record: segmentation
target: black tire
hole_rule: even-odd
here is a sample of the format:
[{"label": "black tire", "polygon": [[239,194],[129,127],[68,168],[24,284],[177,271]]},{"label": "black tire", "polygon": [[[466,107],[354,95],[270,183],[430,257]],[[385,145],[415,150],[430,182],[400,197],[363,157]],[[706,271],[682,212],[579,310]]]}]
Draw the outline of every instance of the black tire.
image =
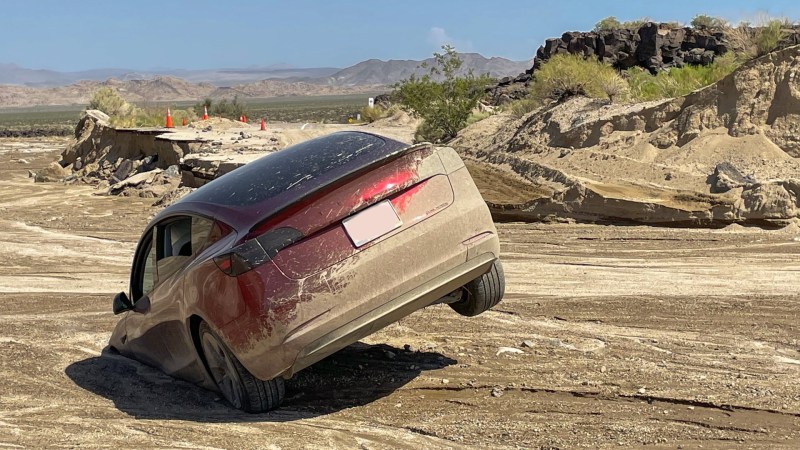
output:
[{"label": "black tire", "polygon": [[504,274],[502,264],[498,258],[493,264],[489,272],[474,280],[464,286],[464,292],[462,300],[450,304],[451,308],[461,315],[469,317],[476,316],[488,310],[498,304],[504,296],[505,285]]},{"label": "black tire", "polygon": [[205,322],[201,322],[198,331],[200,344],[209,374],[226,400],[234,407],[250,413],[259,413],[269,411],[277,408],[283,400],[285,393],[284,380],[279,377],[264,381],[253,376],[238,360],[228,348],[217,336]]}]

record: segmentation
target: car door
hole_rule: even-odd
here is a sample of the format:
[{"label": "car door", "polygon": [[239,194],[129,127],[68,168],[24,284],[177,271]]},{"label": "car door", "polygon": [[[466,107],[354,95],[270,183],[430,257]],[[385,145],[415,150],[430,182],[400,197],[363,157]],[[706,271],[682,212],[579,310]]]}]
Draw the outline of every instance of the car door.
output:
[{"label": "car door", "polygon": [[129,348],[142,360],[172,374],[179,374],[196,360],[194,345],[186,327],[186,315],[183,302],[185,273],[191,262],[203,248],[214,222],[208,218],[182,215],[167,218],[152,227],[142,242],[136,256],[132,273],[131,294],[135,300],[137,312],[129,312],[126,321],[126,326]]}]

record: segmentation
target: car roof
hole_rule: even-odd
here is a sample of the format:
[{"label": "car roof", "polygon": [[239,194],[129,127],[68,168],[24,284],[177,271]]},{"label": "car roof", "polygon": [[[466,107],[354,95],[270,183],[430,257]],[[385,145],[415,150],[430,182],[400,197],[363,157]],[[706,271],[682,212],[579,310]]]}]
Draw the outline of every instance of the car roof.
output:
[{"label": "car roof", "polygon": [[198,214],[218,219],[240,231],[247,231],[251,227],[305,197],[339,180],[404,153],[411,146],[398,141],[369,133],[354,131],[344,131],[309,140],[261,157],[210,182],[187,195],[158,214],[152,224],[166,217],[181,214]]}]

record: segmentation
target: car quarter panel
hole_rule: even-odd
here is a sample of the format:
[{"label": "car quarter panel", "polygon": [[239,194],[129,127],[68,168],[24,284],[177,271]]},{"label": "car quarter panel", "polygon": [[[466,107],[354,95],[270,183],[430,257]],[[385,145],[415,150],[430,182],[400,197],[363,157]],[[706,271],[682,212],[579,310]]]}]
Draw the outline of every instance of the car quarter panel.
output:
[{"label": "car quarter panel", "polygon": [[[466,262],[468,258],[488,254],[499,256],[499,246],[493,222],[483,201],[464,166],[454,170],[446,179],[452,199],[446,208],[422,221],[380,239],[362,250],[315,273],[311,270],[299,270],[289,273],[283,273],[273,261],[240,276],[252,295],[247,302],[248,312],[221,330],[240,361],[257,377],[265,379],[288,373],[300,352],[308,345],[324,335],[337,329],[428,281]],[[340,244],[345,237],[340,225],[330,230],[326,239],[338,239]],[[304,250],[312,260],[317,257],[312,246]],[[412,215],[416,211],[409,204],[406,211]],[[308,275],[299,279],[291,279],[292,275]],[[302,255],[298,254],[293,257],[298,260]]]}]

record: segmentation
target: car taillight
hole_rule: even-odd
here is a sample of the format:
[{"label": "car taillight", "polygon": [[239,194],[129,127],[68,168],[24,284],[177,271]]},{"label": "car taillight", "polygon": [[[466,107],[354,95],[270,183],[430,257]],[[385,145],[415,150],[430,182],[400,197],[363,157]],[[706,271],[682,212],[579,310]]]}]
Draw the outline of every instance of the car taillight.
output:
[{"label": "car taillight", "polygon": [[416,172],[409,170],[403,170],[391,174],[383,178],[378,182],[366,189],[362,190],[361,195],[361,199],[362,203],[369,204],[381,199],[387,195],[398,191],[407,187],[413,183],[416,176]]},{"label": "car taillight", "polygon": [[282,249],[298,241],[304,237],[302,233],[294,228],[285,227],[268,231],[235,247],[225,254],[215,257],[214,261],[220,270],[230,276],[237,276],[255,268],[269,261]]}]

